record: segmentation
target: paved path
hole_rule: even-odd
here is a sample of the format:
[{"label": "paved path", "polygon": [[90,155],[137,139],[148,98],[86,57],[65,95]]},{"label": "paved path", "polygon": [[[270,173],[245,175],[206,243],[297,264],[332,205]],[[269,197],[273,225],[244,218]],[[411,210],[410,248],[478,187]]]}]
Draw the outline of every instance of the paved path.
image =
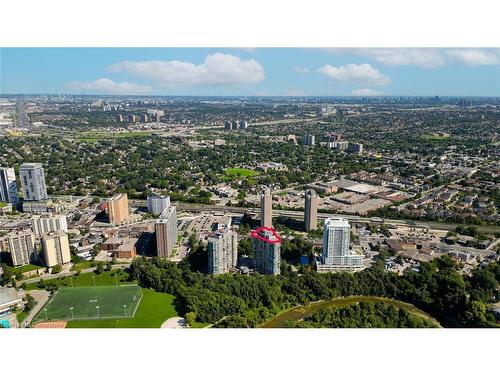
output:
[{"label": "paved path", "polygon": [[174,317],[167,319],[161,326],[161,328],[187,328],[186,322],[184,318],[180,317]]},{"label": "paved path", "polygon": [[47,302],[49,298],[50,294],[51,293],[45,290],[33,290],[28,292],[25,294],[29,294],[38,302],[35,306],[30,312],[26,318],[22,323],[21,321],[21,327],[25,327],[29,325],[33,319],[45,305]]},{"label": "paved path", "polygon": [[[39,277],[22,280],[23,283],[29,284],[37,282],[41,280],[41,279],[45,280],[56,279],[60,277],[65,277],[74,275],[78,272],[76,271],[70,271],[66,272],[62,272],[57,274],[46,274]],[[126,268],[131,265],[129,264],[131,263],[118,263],[120,264],[116,264],[112,265],[112,269],[122,269]],[[96,267],[91,267],[93,268],[89,268],[80,270],[81,273],[90,273],[96,270]]]}]

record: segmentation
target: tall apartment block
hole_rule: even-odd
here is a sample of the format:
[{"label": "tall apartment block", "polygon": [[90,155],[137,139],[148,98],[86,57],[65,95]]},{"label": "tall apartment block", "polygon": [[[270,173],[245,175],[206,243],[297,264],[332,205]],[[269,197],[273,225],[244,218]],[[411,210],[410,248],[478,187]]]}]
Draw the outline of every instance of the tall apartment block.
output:
[{"label": "tall apartment block", "polygon": [[13,205],[17,205],[18,201],[18,193],[17,189],[15,173],[14,168],[10,168],[0,167],[0,201],[12,203]]},{"label": "tall apartment block", "polygon": [[147,200],[148,212],[152,213],[155,215],[159,215],[166,209],[170,207],[170,197],[165,195],[148,195]]},{"label": "tall apartment block", "polygon": [[229,272],[231,268],[237,267],[237,233],[233,231],[228,227],[227,227],[211,234],[208,238],[207,250],[208,256],[208,273],[217,275]]},{"label": "tall apartment block", "polygon": [[315,191],[311,189],[306,191],[305,198],[305,205],[304,218],[305,228],[306,232],[317,229],[317,216],[318,202],[318,198]]},{"label": "tall apartment block", "polygon": [[128,197],[126,193],[121,193],[114,196],[108,200],[108,215],[109,223],[114,224],[121,224],[129,219],[129,214]]},{"label": "tall apartment block", "polygon": [[169,257],[172,255],[177,239],[177,221],[176,206],[171,206],[164,210],[155,224],[156,239],[157,249],[157,257]]},{"label": "tall apartment block", "polygon": [[261,213],[261,227],[272,227],[272,198],[270,190],[266,188],[262,190],[260,197]]},{"label": "tall apartment block", "polygon": [[271,274],[276,275],[280,273],[280,264],[281,266],[280,253],[281,239],[273,228],[269,227],[261,227],[251,232],[251,238],[254,255],[254,266],[256,271],[262,274]]},{"label": "tall apartment block", "polygon": [[42,216],[34,215],[32,218],[32,230],[36,236],[40,236],[46,233],[55,232],[61,230],[67,233],[67,219],[65,215],[56,215],[48,214],[46,215],[40,215]]},{"label": "tall apartment block", "polygon": [[363,150],[363,144],[349,142],[347,147],[347,151],[353,153],[362,154]]},{"label": "tall apartment block", "polygon": [[25,201],[38,201],[47,199],[47,194],[45,180],[44,169],[40,163],[23,163],[20,167],[19,171],[23,195]]},{"label": "tall apartment block", "polygon": [[364,256],[354,254],[349,250],[350,236],[350,223],[345,219],[335,219],[329,218],[325,220],[323,231],[323,248],[321,262],[317,262],[317,272],[324,272],[347,271],[354,271],[362,269]]},{"label": "tall apartment block", "polygon": [[306,134],[303,139],[303,144],[309,146],[314,146],[315,144],[315,135],[307,134]]},{"label": "tall apartment block", "polygon": [[70,262],[71,258],[69,241],[68,236],[64,231],[60,230],[51,234],[47,233],[43,235],[41,239],[42,245],[42,249],[46,266],[48,267],[52,267],[56,265],[62,265]]},{"label": "tall apartment block", "polygon": [[27,264],[36,259],[35,242],[35,235],[30,230],[24,230],[26,231],[11,232],[0,238],[0,252],[9,252],[13,266],[19,266]]}]

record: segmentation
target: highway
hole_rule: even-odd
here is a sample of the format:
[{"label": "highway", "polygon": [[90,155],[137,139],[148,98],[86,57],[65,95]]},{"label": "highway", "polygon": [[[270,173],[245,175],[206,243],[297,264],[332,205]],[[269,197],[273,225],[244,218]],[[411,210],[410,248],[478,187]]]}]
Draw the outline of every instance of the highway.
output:
[{"label": "highway", "polygon": [[[435,222],[423,222],[415,221],[414,224],[409,224],[411,221],[392,219],[383,219],[372,217],[363,217],[356,215],[324,213],[318,212],[318,219],[322,220],[333,217],[340,217],[348,219],[352,223],[383,223],[391,225],[408,226],[415,226],[424,227],[432,229],[448,230],[455,229],[458,224]],[[245,214],[260,216],[260,208],[232,207],[228,206],[202,205],[192,204],[177,202],[176,205],[179,211],[202,212],[223,212]],[[304,215],[304,211],[284,210],[279,210],[273,209],[273,217],[287,217],[300,220],[303,220]],[[148,205],[145,200],[129,200],[129,204],[134,207],[144,207]]]}]

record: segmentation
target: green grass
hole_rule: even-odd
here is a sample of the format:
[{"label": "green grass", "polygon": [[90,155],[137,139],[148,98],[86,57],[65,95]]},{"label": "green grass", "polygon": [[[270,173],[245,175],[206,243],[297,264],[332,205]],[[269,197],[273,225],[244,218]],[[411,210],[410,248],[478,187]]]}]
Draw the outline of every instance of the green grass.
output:
[{"label": "green grass", "polygon": [[210,325],[209,323],[195,322],[195,323],[189,326],[189,328],[204,328]]},{"label": "green grass", "polygon": [[231,169],[226,169],[224,170],[224,174],[229,177],[253,177],[259,174],[255,171],[247,169],[241,168],[229,168]]},{"label": "green grass", "polygon": [[13,270],[22,273],[31,271],[43,268],[44,267],[32,264],[27,264],[22,266],[16,267],[14,267]]},{"label": "green grass", "polygon": [[118,316],[123,316],[132,317],[139,303],[141,296],[141,288],[135,285],[124,285],[122,286],[77,287],[69,287],[61,288],[40,312],[35,319],[35,321],[52,320],[88,319],[89,317],[93,319],[115,318]]},{"label": "green grass", "polygon": [[[69,276],[63,279],[54,279],[44,281],[47,283],[53,283],[60,287],[69,286],[94,286],[94,277],[96,286],[112,286],[116,284],[131,284],[131,282],[127,281],[128,275],[124,270],[114,270],[112,271],[106,271],[98,275],[93,272],[83,273],[77,276],[73,276],[73,281],[72,283]],[[25,290],[42,289],[38,286],[38,282],[28,284]],[[116,280],[111,274],[116,274]]]},{"label": "green grass", "polygon": [[9,204],[5,202],[0,202],[0,208],[3,208],[7,206]]},{"label": "green grass", "polygon": [[71,269],[73,271],[81,270],[89,268],[92,268],[92,261],[80,261],[82,262],[74,263],[74,264]]},{"label": "green grass", "polygon": [[450,138],[450,135],[446,135],[430,134],[427,134],[422,136],[422,138],[425,140],[436,140],[434,141],[446,140]]},{"label": "green grass", "polygon": [[168,319],[179,315],[174,306],[174,296],[169,294],[162,293],[149,289],[142,289],[142,298],[138,308],[134,317],[127,319],[114,319],[92,320],[84,320],[68,322],[67,328],[159,328],[163,322]]},{"label": "green grass", "polygon": [[19,324],[23,322],[28,315],[28,313],[24,311],[21,311],[16,314],[16,318]]}]

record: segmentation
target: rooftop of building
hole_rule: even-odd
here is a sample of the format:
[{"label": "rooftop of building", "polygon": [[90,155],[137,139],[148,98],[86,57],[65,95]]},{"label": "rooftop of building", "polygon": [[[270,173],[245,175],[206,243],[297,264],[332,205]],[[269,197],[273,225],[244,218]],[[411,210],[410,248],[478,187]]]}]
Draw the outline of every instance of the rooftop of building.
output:
[{"label": "rooftop of building", "polygon": [[324,223],[325,226],[332,227],[350,227],[350,225],[347,219],[343,218],[327,218]]},{"label": "rooftop of building", "polygon": [[15,288],[1,287],[0,288],[0,307],[2,307],[17,303],[19,303],[21,300]]},{"label": "rooftop of building", "polygon": [[48,233],[44,233],[42,236],[43,239],[54,239],[52,238],[67,236],[66,232],[63,230],[59,230],[57,231]]},{"label": "rooftop of building", "polygon": [[109,197],[109,201],[112,201],[120,199],[124,197],[127,197],[127,194],[125,193],[120,193],[115,195],[110,198]]},{"label": "rooftop of building", "polygon": [[42,164],[40,163],[23,163],[22,165],[21,163],[20,169],[35,169],[42,168]]},{"label": "rooftop of building", "polygon": [[281,241],[281,239],[277,233],[274,228],[268,227],[261,227],[254,230],[250,233],[251,237],[265,242],[273,244],[282,242]]}]

